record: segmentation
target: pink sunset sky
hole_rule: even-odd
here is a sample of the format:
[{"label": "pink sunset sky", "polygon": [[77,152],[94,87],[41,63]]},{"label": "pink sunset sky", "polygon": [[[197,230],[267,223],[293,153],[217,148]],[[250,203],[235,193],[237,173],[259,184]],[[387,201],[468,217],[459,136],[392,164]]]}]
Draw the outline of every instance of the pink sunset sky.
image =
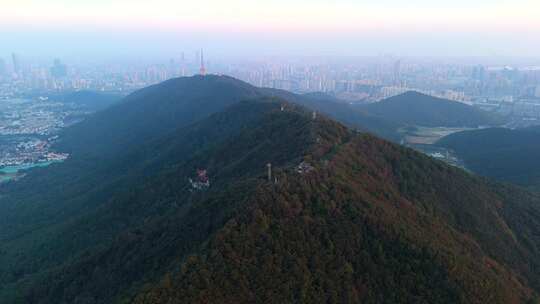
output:
[{"label": "pink sunset sky", "polygon": [[[540,0],[476,0],[472,1],[382,0],[375,1],[355,0],[206,0],[190,1],[156,0],[152,1],[130,0],[84,0],[13,0],[3,0],[0,12],[0,53],[13,51],[30,52],[41,46],[44,52],[48,52],[47,42],[62,46],[68,52],[101,44],[103,52],[136,46],[139,41],[150,41],[154,47],[153,52],[158,53],[170,47],[193,47],[200,45],[232,52],[257,51],[272,53],[299,53],[310,51],[313,55],[330,53],[338,55],[369,54],[384,52],[402,53],[408,55],[479,55],[540,56]],[[150,50],[148,46],[141,46],[141,50]]]}]

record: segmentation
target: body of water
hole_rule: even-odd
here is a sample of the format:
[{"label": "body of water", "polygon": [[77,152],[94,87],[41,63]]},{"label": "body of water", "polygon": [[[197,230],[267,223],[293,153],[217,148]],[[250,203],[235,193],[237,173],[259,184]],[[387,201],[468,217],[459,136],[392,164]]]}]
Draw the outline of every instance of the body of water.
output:
[{"label": "body of water", "polygon": [[16,165],[12,166],[8,166],[1,168],[0,167],[0,172],[4,174],[0,174],[0,182],[3,182],[11,180],[17,177],[19,172],[25,170],[38,167],[46,167],[54,163],[57,163],[61,161],[50,161],[46,162],[42,162],[27,164]]}]

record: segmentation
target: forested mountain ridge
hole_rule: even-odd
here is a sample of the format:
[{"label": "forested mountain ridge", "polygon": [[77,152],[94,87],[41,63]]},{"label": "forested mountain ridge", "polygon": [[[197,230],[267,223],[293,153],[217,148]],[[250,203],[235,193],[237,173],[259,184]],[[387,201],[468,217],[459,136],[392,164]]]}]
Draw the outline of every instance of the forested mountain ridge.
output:
[{"label": "forested mountain ridge", "polygon": [[[516,236],[512,228],[523,229],[512,217],[505,218],[509,209],[518,207],[509,193],[496,193],[490,185],[460,170],[441,164],[410,150],[404,149],[366,135],[358,135],[339,141],[330,141],[337,145],[320,153],[314,152],[308,158],[316,169],[302,176],[286,170],[279,175],[277,184],[262,184],[249,200],[250,208],[227,222],[201,251],[177,262],[176,270],[164,276],[158,284],[144,289],[136,299],[136,303],[207,303],[219,299],[219,303],[282,302],[331,303],[356,302],[379,303],[487,303],[523,303],[531,297],[531,289],[524,284],[525,275],[538,285],[535,260],[525,261],[524,255],[535,254],[524,249],[527,236]],[[538,217],[537,197],[533,195],[520,202],[532,208]]]},{"label": "forested mountain ridge", "polygon": [[[281,112],[282,102],[258,102],[254,103],[240,103],[224,113],[216,114],[190,129],[199,131],[200,127],[214,125],[217,133],[221,126],[226,127],[231,119],[239,119],[249,112],[264,110],[260,119],[252,121],[236,131],[233,135],[225,136],[200,148],[187,159],[176,162],[143,181],[124,189],[119,189],[107,204],[107,209],[88,215],[67,231],[82,227],[83,234],[88,221],[93,224],[86,229],[93,230],[106,222],[125,221],[131,216],[145,221],[130,223],[131,228],[141,225],[135,232],[125,231],[126,237],[114,240],[104,249],[96,248],[82,258],[68,264],[58,273],[63,279],[44,280],[44,284],[31,289],[40,296],[27,298],[23,301],[52,303],[60,299],[70,302],[88,297],[94,301],[111,301],[114,295],[127,292],[126,288],[140,280],[151,278],[153,271],[162,271],[167,264],[146,263],[140,259],[167,261],[178,257],[172,250],[188,250],[190,242],[203,242],[206,235],[221,224],[221,218],[234,211],[226,208],[252,191],[252,186],[266,171],[266,163],[271,162],[277,171],[280,166],[299,163],[308,146],[307,142],[313,141],[311,113],[295,114],[293,105],[287,105],[288,111]],[[189,184],[188,177],[193,177],[197,168],[205,168],[209,174],[211,185],[208,191],[194,191]],[[85,277],[95,275],[92,271],[80,273],[85,268],[91,260],[107,274],[106,278],[91,278]],[[84,285],[76,294],[63,293],[69,286],[52,284],[58,280],[62,284]],[[145,238],[144,242],[138,241],[125,247],[130,235]],[[159,245],[153,238],[157,235],[147,238],[147,233],[158,233]],[[173,145],[173,150],[178,152],[181,145]],[[41,288],[47,289],[45,296],[40,293]],[[122,254],[134,248],[141,250]],[[72,235],[73,239],[80,238],[84,235]],[[129,262],[130,267],[122,267],[124,262]],[[167,159],[175,154],[164,153]],[[130,256],[140,264],[124,257]],[[222,119],[224,124],[214,124]],[[153,269],[152,265],[163,268]]]},{"label": "forested mountain ridge", "polygon": [[[130,149],[118,148],[96,164],[89,162],[100,155],[73,150],[74,156],[64,164],[34,172],[21,181],[0,190],[0,303],[301,303],[341,303],[345,302],[392,303],[535,303],[540,287],[540,198],[536,194],[490,182],[444,164],[414,151],[348,128],[337,122],[280,98],[273,97],[233,103],[193,123],[157,133],[146,141],[130,143]],[[198,171],[206,171],[209,186],[193,185],[190,180],[197,179]],[[118,127],[121,132],[138,129],[127,125]],[[267,178],[267,163],[272,164],[272,178]],[[161,96],[177,93],[156,92]]]},{"label": "forested mountain ridge", "polygon": [[[154,170],[145,165],[150,159],[161,159],[157,156],[171,149],[166,144],[170,136],[182,150],[174,151],[173,159],[177,160],[206,142],[218,140],[218,134],[225,136],[226,132],[211,131],[216,137],[209,136],[207,131],[214,126],[208,126],[197,135],[193,133],[191,139],[184,137],[187,127],[240,101],[267,96],[285,97],[301,104],[329,113],[358,128],[369,129],[378,134],[379,129],[390,137],[394,136],[393,127],[387,128],[386,123],[372,118],[365,120],[363,114],[348,110],[346,105],[336,104],[332,101],[312,100],[284,91],[258,88],[230,77],[210,75],[204,77],[198,76],[175,79],[135,92],[119,103],[94,115],[81,123],[67,129],[56,146],[57,150],[70,153],[70,158],[64,163],[54,165],[46,169],[35,169],[32,173],[16,183],[0,185],[0,229],[0,240],[25,238],[20,247],[25,249],[28,243],[35,247],[42,242],[30,240],[34,237],[32,232],[56,223],[62,223],[65,219],[80,213],[81,208],[89,212],[106,201],[116,188],[121,188],[133,183],[133,179],[146,175]],[[231,126],[244,120],[239,118],[215,127],[231,131]],[[0,275],[0,283],[3,276],[13,277],[5,270],[4,275]],[[23,275],[27,271],[17,271],[15,277]],[[371,126],[364,127],[364,122]],[[25,253],[18,256],[25,257]]]},{"label": "forested mountain ridge", "polygon": [[438,98],[413,91],[410,91],[403,94],[396,96],[374,103],[363,106],[363,110],[386,120],[413,126],[438,127],[472,127],[498,125],[503,124],[503,119],[496,115],[459,102]]},{"label": "forested mountain ridge", "polygon": [[[310,113],[288,105],[284,111],[279,110],[283,102],[276,102],[268,113],[217,145],[210,146],[190,160],[152,177],[131,196],[119,195],[112,207],[125,210],[169,207],[168,211],[157,217],[148,218],[136,228],[128,229],[104,248],[98,248],[53,272],[43,281],[32,286],[24,299],[29,303],[82,302],[187,303],[316,302],[418,303],[523,303],[532,299],[538,287],[537,260],[539,197],[512,188],[504,189],[410,150],[367,135],[351,132],[339,124],[320,116],[313,120]],[[190,193],[184,176],[201,165],[207,166],[213,183],[208,192]],[[274,178],[267,182],[265,165],[268,161],[274,165]],[[237,112],[238,108],[223,117]]]},{"label": "forested mountain ridge", "polygon": [[[82,167],[83,161],[73,160],[49,171],[43,170],[34,173],[26,179],[5,189],[1,201],[2,205],[0,237],[3,241],[0,245],[0,285],[43,271],[76,255],[81,251],[97,244],[110,241],[121,231],[136,224],[148,216],[156,216],[168,210],[154,205],[147,209],[124,210],[115,197],[132,198],[133,191],[160,172],[164,174],[189,160],[206,149],[228,139],[248,126],[253,128],[253,122],[257,121],[271,109],[280,107],[279,103],[261,102],[244,102],[231,107],[228,111],[214,114],[211,118],[174,132],[167,136],[148,143],[113,160],[97,164],[92,167]],[[187,185],[187,178],[193,175],[196,169],[190,167],[188,172],[184,171],[184,176],[175,176],[172,180],[180,179],[183,186]],[[47,184],[48,180],[52,180],[60,184],[51,186]],[[140,197],[142,198],[152,197],[151,192]],[[40,257],[37,264],[34,256]],[[40,184],[46,184],[48,188],[43,188]],[[77,176],[81,172],[85,175]],[[155,189],[161,189],[160,185]]]},{"label": "forested mountain ridge", "polygon": [[[204,77],[198,76],[175,79],[135,92],[116,105],[95,114],[85,121],[66,130],[55,148],[71,154],[66,162],[43,169],[36,169],[19,182],[0,185],[0,286],[41,271],[76,254],[97,240],[110,240],[119,228],[129,226],[132,221],[125,218],[113,225],[106,225],[90,234],[81,233],[78,242],[68,242],[60,236],[56,243],[51,242],[50,235],[56,235],[77,223],[86,216],[100,210],[106,210],[112,196],[120,189],[128,188],[172,163],[179,162],[206,145],[220,140],[239,130],[257,110],[244,107],[241,116],[224,115],[229,119],[218,125],[214,121],[202,127],[197,121],[233,105],[239,101],[266,96],[286,97],[319,110],[331,113],[358,128],[364,129],[363,114],[357,114],[344,105],[322,100],[314,101],[285,91],[257,88],[230,77],[210,75]],[[39,264],[34,261],[33,253],[42,253]],[[75,228],[69,235],[76,235]],[[56,245],[65,250],[56,250]]]}]

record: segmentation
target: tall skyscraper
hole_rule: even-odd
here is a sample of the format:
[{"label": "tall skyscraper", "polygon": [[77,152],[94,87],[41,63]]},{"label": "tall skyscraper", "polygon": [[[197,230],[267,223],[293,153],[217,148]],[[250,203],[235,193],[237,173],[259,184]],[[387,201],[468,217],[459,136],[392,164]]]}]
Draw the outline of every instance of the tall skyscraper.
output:
[{"label": "tall skyscraper", "polygon": [[204,54],[202,49],[201,48],[200,67],[200,75],[205,76],[206,74],[206,70],[204,62]]},{"label": "tall skyscraper", "polygon": [[401,60],[397,60],[394,64],[393,74],[394,82],[395,85],[400,85],[401,83]]},{"label": "tall skyscraper", "polygon": [[483,81],[485,80],[486,71],[484,67],[481,65],[477,65],[479,66],[475,66],[472,71],[472,77],[474,80]]},{"label": "tall skyscraper", "polygon": [[17,54],[13,53],[12,54],[12,60],[13,72],[16,74],[20,74],[21,70],[20,60]]},{"label": "tall skyscraper", "polygon": [[54,62],[54,63],[50,70],[51,75],[55,78],[62,78],[67,76],[67,69],[66,65],[62,63],[59,59],[55,59]]},{"label": "tall skyscraper", "polygon": [[185,76],[185,68],[186,64],[185,59],[185,55],[183,51],[181,54],[181,61],[180,72],[180,76],[183,77]]}]

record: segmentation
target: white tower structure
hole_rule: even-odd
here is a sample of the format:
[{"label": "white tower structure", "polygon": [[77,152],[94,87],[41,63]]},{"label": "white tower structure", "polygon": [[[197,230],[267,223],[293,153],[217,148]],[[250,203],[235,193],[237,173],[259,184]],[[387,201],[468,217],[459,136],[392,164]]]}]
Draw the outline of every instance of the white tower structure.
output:
[{"label": "white tower structure", "polygon": [[206,74],[206,70],[204,62],[204,54],[202,49],[201,48],[200,65],[200,69],[199,74],[203,76],[207,75]]}]

